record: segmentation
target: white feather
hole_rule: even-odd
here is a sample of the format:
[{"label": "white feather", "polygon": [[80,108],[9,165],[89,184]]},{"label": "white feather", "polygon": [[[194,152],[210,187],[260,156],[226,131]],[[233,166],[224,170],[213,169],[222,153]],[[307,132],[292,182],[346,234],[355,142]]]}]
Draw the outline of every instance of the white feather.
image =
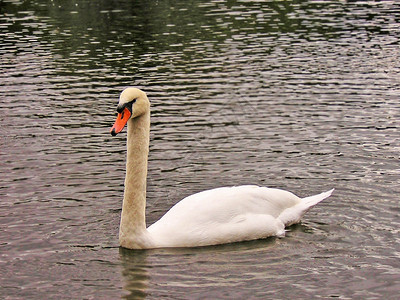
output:
[{"label": "white feather", "polygon": [[330,195],[332,191],[302,199],[291,193],[283,190],[248,185],[250,186],[225,187],[204,191],[190,196],[180,201],[174,206],[158,221],[149,227],[148,231],[156,247],[180,247],[201,246],[228,243],[239,241],[259,239],[271,236],[284,236],[284,227],[299,221],[302,216],[309,208]]}]

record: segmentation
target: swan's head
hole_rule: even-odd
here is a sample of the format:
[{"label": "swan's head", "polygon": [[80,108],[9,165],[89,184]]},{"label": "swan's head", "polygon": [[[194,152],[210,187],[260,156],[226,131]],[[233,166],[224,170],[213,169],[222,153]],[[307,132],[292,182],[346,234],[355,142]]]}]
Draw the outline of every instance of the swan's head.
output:
[{"label": "swan's head", "polygon": [[119,103],[117,109],[117,118],[113,126],[110,131],[113,136],[121,132],[124,127],[129,119],[138,117],[144,114],[149,111],[150,103],[145,93],[139,89],[135,88],[126,88],[121,94],[119,99]]}]

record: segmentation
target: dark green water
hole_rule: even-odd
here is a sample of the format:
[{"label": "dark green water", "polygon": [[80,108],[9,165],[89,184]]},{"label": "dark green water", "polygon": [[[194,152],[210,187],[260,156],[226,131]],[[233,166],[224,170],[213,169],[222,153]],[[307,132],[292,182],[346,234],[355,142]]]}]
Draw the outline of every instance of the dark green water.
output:
[{"label": "dark green water", "polygon": [[[9,299],[160,299],[245,299],[258,297],[264,299],[397,299],[400,289],[400,237],[399,232],[400,152],[400,4],[395,1],[136,1],[27,1],[9,0],[0,3],[0,298]],[[152,103],[152,125],[148,181],[147,221],[150,225],[183,197],[202,190],[227,185],[254,184],[283,188],[304,197],[336,187],[334,195],[309,212],[301,225],[291,226],[285,238],[192,249],[162,249],[146,251],[119,250],[117,239],[125,168],[125,133],[113,138],[109,134],[120,92],[127,86],[136,86],[146,91]]]}]

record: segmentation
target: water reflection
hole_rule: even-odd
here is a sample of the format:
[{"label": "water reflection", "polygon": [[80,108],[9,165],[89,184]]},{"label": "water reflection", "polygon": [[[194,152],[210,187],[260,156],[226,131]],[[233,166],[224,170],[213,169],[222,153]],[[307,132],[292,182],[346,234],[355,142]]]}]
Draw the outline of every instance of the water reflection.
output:
[{"label": "water reflection", "polygon": [[129,293],[123,296],[123,298],[128,299],[145,299],[147,295],[147,291],[149,283],[150,278],[148,270],[150,267],[147,261],[147,257],[148,255],[147,251],[138,250],[134,251],[122,248],[119,248],[120,259],[122,264],[122,276],[125,283],[123,289]]},{"label": "water reflection", "polygon": [[[124,298],[131,299],[141,299],[152,294],[148,291],[151,279],[156,280],[160,286],[171,286],[178,283],[181,287],[185,285],[189,286],[195,278],[188,276],[181,280],[179,278],[187,267],[192,268],[198,264],[205,264],[207,268],[215,264],[219,265],[221,275],[225,273],[224,268],[225,260],[226,255],[235,255],[263,251],[273,246],[276,242],[277,238],[274,237],[263,240],[251,241],[239,243],[193,248],[172,248],[148,250],[132,250],[121,248],[119,250],[123,278],[125,283],[124,288],[129,294],[125,295]],[[154,269],[158,269],[158,274],[154,273]],[[207,281],[207,278],[201,279]],[[224,281],[224,278],[219,279]]]},{"label": "water reflection", "polygon": [[[204,247],[190,248],[172,248],[148,250],[133,250],[120,249],[120,255],[123,269],[122,273],[124,278],[125,283],[124,287],[129,293],[126,298],[131,299],[140,298],[146,296],[152,296],[154,292],[154,285],[148,281],[157,282],[157,286],[163,290],[162,294],[164,298],[170,296],[170,290],[173,289],[176,296],[186,298],[192,296],[196,297],[200,296],[205,297],[211,296],[212,294],[208,294],[207,289],[213,289],[220,285],[233,287],[236,286],[236,275],[231,273],[232,268],[238,268],[243,267],[249,262],[241,260],[244,252],[249,256],[265,255],[269,248],[274,246],[276,242],[277,238],[270,238],[263,240],[253,241],[231,244]],[[198,291],[193,291],[187,290],[196,284]],[[230,263],[226,263],[229,256]],[[273,259],[279,260],[278,256]]]}]

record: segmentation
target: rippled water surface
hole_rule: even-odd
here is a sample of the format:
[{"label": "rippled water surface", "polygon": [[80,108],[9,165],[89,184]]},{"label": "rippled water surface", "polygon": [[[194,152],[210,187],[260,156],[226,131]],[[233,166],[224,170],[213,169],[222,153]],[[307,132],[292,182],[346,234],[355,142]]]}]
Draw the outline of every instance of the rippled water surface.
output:
[{"label": "rippled water surface", "polygon": [[[399,158],[400,144],[400,4],[395,1],[182,1],[50,1],[6,0],[0,3],[0,272],[1,297],[8,299],[75,299],[160,298],[183,299],[312,298],[397,299],[400,289],[400,162]],[[136,86],[146,91],[152,103],[152,127],[149,159],[147,221],[150,225],[183,197],[202,190],[226,185],[255,184],[282,188],[304,196],[336,188],[334,195],[309,212],[301,224],[290,227],[286,237],[202,248],[132,251],[119,249],[117,239],[125,170],[125,132],[113,138],[109,135],[120,91],[127,86]]]}]

